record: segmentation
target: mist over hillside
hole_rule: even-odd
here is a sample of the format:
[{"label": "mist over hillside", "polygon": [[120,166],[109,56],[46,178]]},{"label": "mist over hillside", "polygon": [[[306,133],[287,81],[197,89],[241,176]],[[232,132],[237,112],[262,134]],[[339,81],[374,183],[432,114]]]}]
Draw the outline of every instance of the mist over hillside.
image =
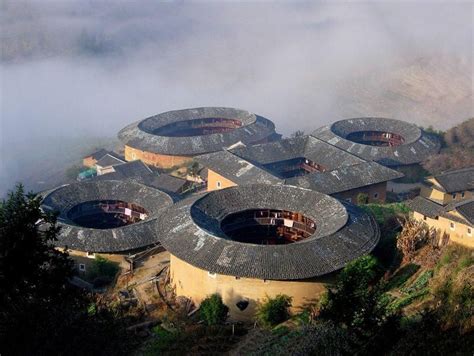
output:
[{"label": "mist over hillside", "polygon": [[344,117],[359,116],[387,116],[445,129],[473,116],[472,5],[467,3],[366,3],[362,4],[274,3],[177,3],[70,1],[65,2],[3,1],[0,5],[1,112],[0,143],[0,196],[18,180],[24,180],[28,187],[38,188],[38,174],[43,166],[50,172],[56,167],[63,168],[81,141],[86,148],[93,137],[113,137],[119,129],[128,123],[163,111],[196,106],[228,106],[242,108],[270,118],[285,135],[302,128],[308,132],[322,125]]}]

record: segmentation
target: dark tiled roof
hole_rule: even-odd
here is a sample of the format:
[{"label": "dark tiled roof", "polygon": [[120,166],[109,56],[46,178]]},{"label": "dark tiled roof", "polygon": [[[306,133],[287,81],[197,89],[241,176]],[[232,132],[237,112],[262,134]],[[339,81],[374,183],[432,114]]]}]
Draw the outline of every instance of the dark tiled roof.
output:
[{"label": "dark tiled roof", "polygon": [[[276,142],[214,153],[197,157],[199,163],[239,185],[264,183],[275,184],[284,183],[318,191],[327,194],[332,194],[400,178],[403,174],[374,162],[369,162],[341,150],[315,138],[306,136],[293,139],[287,139]],[[265,164],[304,156],[314,162],[322,165],[331,170],[324,172],[315,172],[301,176],[289,178],[284,181],[271,171],[263,166]]]},{"label": "dark tiled roof", "polygon": [[114,166],[114,171],[121,175],[124,178],[131,178],[148,175],[152,173],[151,169],[145,164],[141,160],[136,160]]},{"label": "dark tiled roof", "polygon": [[108,153],[105,155],[96,162],[96,165],[102,167],[107,167],[125,163],[125,161],[114,156]]},{"label": "dark tiled roof", "polygon": [[[129,125],[119,132],[118,138],[127,145],[145,151],[162,154],[191,156],[218,151],[231,146],[239,142],[246,144],[257,142],[272,136],[275,132],[275,126],[270,120],[243,110],[215,107],[203,107],[166,112]],[[227,132],[196,136],[178,137],[160,136],[152,133],[157,129],[172,123],[201,118],[223,118],[236,119],[242,121],[242,126]]]},{"label": "dark tiled roof", "polygon": [[327,194],[332,194],[346,191],[392,180],[403,177],[403,174],[399,172],[381,165],[375,162],[365,162],[354,165],[342,167],[331,171],[321,172],[317,172],[302,176],[292,178],[285,180],[286,184],[294,185],[318,191]]},{"label": "dark tiled roof", "polygon": [[435,179],[441,187],[446,193],[451,193],[470,190],[474,190],[474,167],[470,167],[463,169],[448,171],[438,175],[434,176]]},{"label": "dark tiled roof", "polygon": [[86,158],[91,157],[96,160],[98,160],[104,156],[108,153],[110,152],[104,149],[101,149],[88,155],[83,158]]},{"label": "dark tiled roof", "polygon": [[[230,188],[212,192],[200,197],[195,197],[182,201],[167,209],[161,214],[167,217],[155,225],[158,238],[168,251],[179,258],[201,269],[220,274],[253,278],[286,280],[307,278],[324,275],[344,267],[348,263],[359,256],[369,253],[379,241],[379,231],[374,219],[359,208],[350,204],[342,203],[331,197],[309,190],[289,186],[267,185],[251,185]],[[258,245],[238,242],[228,239],[220,228],[220,224],[224,217],[235,212],[256,208],[271,208],[301,212],[316,222],[317,228],[314,235],[300,242],[284,245]]]},{"label": "dark tiled roof", "polygon": [[[474,223],[474,200],[463,201],[445,206],[438,204],[433,201],[423,197],[419,196],[414,199],[408,204],[411,209],[422,214],[427,216],[431,218],[435,218],[441,216],[456,222],[462,223],[466,224],[466,222],[472,226]],[[453,214],[455,210],[465,218],[463,219]]]},{"label": "dark tiled roof", "polygon": [[199,163],[239,185],[264,183],[271,184],[281,184],[283,181],[273,175],[260,167],[254,165],[248,161],[237,156],[228,151],[221,151],[204,155],[198,156],[195,158]]},{"label": "dark tiled roof", "polygon": [[128,162],[113,167],[115,172],[110,173],[94,177],[90,180],[96,181],[109,180],[123,180],[130,179],[148,186],[159,189],[172,196],[175,201],[179,199],[178,195],[187,183],[186,180],[171,176],[163,173],[161,174],[155,173],[145,164],[139,160]]},{"label": "dark tiled roof", "polygon": [[151,175],[143,176],[143,183],[150,186],[157,188],[169,194],[177,194],[181,193],[184,187],[189,183],[187,180],[169,175],[169,174],[155,174]]},{"label": "dark tiled roof", "polygon": [[[131,250],[154,244],[158,241],[153,230],[151,223],[156,220],[159,212],[172,204],[171,198],[160,190],[149,187],[133,181],[100,180],[96,181],[76,183],[59,187],[45,196],[42,203],[42,208],[47,211],[59,211],[58,224],[62,227],[57,242],[57,246],[67,246],[72,249],[91,252],[119,252]],[[85,228],[77,225],[68,218],[67,213],[73,207],[86,201],[103,200],[107,199],[124,201],[138,204],[148,211],[149,216],[141,222],[113,229],[101,229]]]},{"label": "dark tiled roof", "polygon": [[427,216],[431,218],[435,218],[444,214],[445,210],[443,206],[423,197],[419,196],[409,202],[408,205],[411,209],[422,214]]},{"label": "dark tiled roof", "polygon": [[460,202],[456,204],[453,208],[454,209],[467,220],[469,224],[474,225],[474,199],[470,199],[470,200]]},{"label": "dark tiled roof", "polygon": [[364,162],[358,157],[337,148],[325,142],[311,136],[303,136],[301,137],[286,139],[270,143],[234,149],[231,152],[245,159],[258,164],[265,164],[297,158],[306,158],[324,167],[329,170],[343,166],[352,165]]},{"label": "dark tiled roof", "polygon": [[[439,140],[435,137],[426,133],[414,125],[403,121],[391,119],[366,117],[342,120],[315,130],[311,135],[327,142],[335,146],[367,160],[373,160],[387,166],[392,166],[407,165],[422,162],[429,156],[438,152],[440,148]],[[393,147],[384,147],[367,145],[354,142],[346,139],[348,134],[360,131],[377,131],[394,133],[402,136],[406,141],[399,146]]]}]

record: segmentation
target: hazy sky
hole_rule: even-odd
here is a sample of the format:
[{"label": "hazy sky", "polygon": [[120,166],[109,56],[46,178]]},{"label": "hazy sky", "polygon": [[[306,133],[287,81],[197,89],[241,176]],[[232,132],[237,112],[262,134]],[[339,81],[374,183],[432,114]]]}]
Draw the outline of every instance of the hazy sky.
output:
[{"label": "hazy sky", "polygon": [[[164,111],[196,106],[229,106],[245,109],[267,117],[275,122],[279,131],[288,134],[300,128],[308,131],[342,117],[366,115],[384,115],[425,124],[434,123],[445,128],[474,114],[472,99],[473,5],[469,3],[427,2],[261,3],[239,2],[217,3],[177,1],[169,3],[98,1],[0,1],[1,45],[0,189],[21,177],[25,156],[49,149],[41,139],[49,137],[114,136],[119,129],[130,122]],[[398,91],[400,84],[411,90],[409,99],[405,98]],[[371,102],[373,93],[382,95]]]}]

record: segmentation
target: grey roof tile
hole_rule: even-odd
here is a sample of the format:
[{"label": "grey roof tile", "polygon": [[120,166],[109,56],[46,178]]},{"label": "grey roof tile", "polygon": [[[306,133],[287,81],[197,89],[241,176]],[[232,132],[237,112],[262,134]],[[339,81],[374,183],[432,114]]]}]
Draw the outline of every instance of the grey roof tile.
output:
[{"label": "grey roof tile", "polygon": [[[419,196],[408,203],[411,209],[422,214],[434,219],[440,216],[456,222],[467,224],[474,225],[474,199],[454,203],[444,206],[426,198]],[[456,210],[464,219],[452,213]]]},{"label": "grey roof tile", "polygon": [[261,165],[297,158],[307,158],[314,162],[319,164],[329,170],[343,166],[356,164],[364,161],[356,156],[331,145],[323,141],[311,136],[301,136],[301,137],[285,139],[279,141],[236,149],[231,150],[231,152],[242,158]]},{"label": "grey roof tile", "polygon": [[[438,152],[440,148],[440,141],[435,137],[425,132],[414,125],[400,120],[382,118],[367,117],[363,118],[356,118],[337,121],[331,125],[324,126],[314,131],[311,135],[358,156],[366,160],[373,160],[387,166],[392,166],[407,165],[421,162],[428,158],[429,156]],[[360,131],[376,131],[394,133],[402,136],[405,140],[403,144],[393,147],[384,147],[367,145],[351,141],[345,138],[351,133]]]},{"label": "grey roof tile", "polygon": [[109,153],[108,153],[105,155],[96,162],[96,165],[102,167],[106,167],[113,166],[125,163],[125,161],[116,157]]},{"label": "grey roof tile", "polygon": [[474,190],[474,167],[469,167],[469,168],[447,171],[433,177],[436,178],[435,179],[445,192],[449,193],[453,193],[463,191]]},{"label": "grey roof tile", "polygon": [[250,162],[235,155],[228,151],[221,151],[195,157],[196,161],[215,172],[231,180],[235,183],[240,185],[249,184],[265,183],[270,184],[280,184],[284,182],[265,170],[255,165]]},{"label": "grey roof tile", "polygon": [[333,194],[388,181],[403,177],[403,174],[399,172],[381,165],[375,162],[363,162],[350,166],[345,166],[330,171],[322,172],[315,172],[307,175],[291,178],[285,181],[286,184],[294,185],[318,191],[327,194]]},{"label": "grey roof tile", "polygon": [[[250,185],[224,189],[182,201],[160,213],[167,217],[155,225],[157,235],[164,247],[172,254],[199,268],[216,273],[251,278],[287,280],[308,278],[327,274],[344,267],[347,263],[360,256],[369,253],[376,245],[379,239],[379,229],[373,218],[356,206],[339,202],[335,199],[317,192],[300,188],[280,185]],[[255,208],[273,208],[301,212],[316,222],[317,228],[314,235],[300,242],[284,245],[259,245],[237,242],[226,237],[220,226],[222,219],[229,214]]]},{"label": "grey roof tile", "polygon": [[[286,184],[298,186],[328,194],[332,194],[366,186],[400,178],[403,174],[374,162],[368,162],[316,138],[308,136],[298,137],[299,138],[285,139],[280,141],[230,150],[199,156],[195,159],[201,164],[239,185],[264,183],[275,184]],[[294,158],[307,158],[329,170],[322,172],[315,172],[283,180],[278,177],[278,173],[265,166],[267,164]]]},{"label": "grey roof tile", "polygon": [[[98,181],[82,182],[62,186],[50,192],[44,197],[41,207],[47,211],[59,211],[58,223],[61,228],[57,243],[58,246],[67,246],[72,249],[91,252],[121,252],[144,247],[158,242],[151,223],[156,220],[159,212],[172,204],[172,200],[168,195],[161,191],[133,181],[125,180],[120,181],[110,180],[102,180]],[[117,228],[107,229],[101,229],[85,228],[77,225],[69,219],[67,214],[71,208],[83,202],[109,199],[136,203],[146,209],[150,215],[141,222]]]},{"label": "grey roof tile", "polygon": [[[270,120],[243,110],[218,107],[203,107],[166,112],[129,125],[120,131],[118,135],[119,139],[127,145],[141,150],[160,154],[192,156],[219,151],[240,142],[247,144],[252,144],[273,136],[275,132],[275,126]],[[172,137],[154,134],[155,130],[166,125],[177,122],[202,118],[227,118],[240,120],[243,126],[227,132],[196,136]]]}]

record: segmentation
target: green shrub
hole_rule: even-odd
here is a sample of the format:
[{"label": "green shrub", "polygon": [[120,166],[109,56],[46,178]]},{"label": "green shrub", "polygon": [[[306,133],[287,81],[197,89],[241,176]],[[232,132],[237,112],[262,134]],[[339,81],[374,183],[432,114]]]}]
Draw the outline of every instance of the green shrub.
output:
[{"label": "green shrub", "polygon": [[362,206],[363,209],[373,214],[376,220],[379,224],[383,224],[392,217],[402,215],[406,216],[411,211],[406,204],[402,203],[378,204],[371,203],[366,205]]},{"label": "green shrub", "polygon": [[364,193],[359,193],[357,196],[357,205],[361,205],[368,204],[369,200],[369,198],[368,194]]},{"label": "green shrub", "polygon": [[258,307],[256,317],[259,322],[266,327],[271,327],[283,322],[287,320],[290,316],[289,308],[291,307],[292,298],[286,295],[280,294],[273,298],[267,297],[266,301]]},{"label": "green shrub", "polygon": [[144,354],[147,355],[152,355],[161,354],[167,351],[178,341],[179,337],[179,332],[171,332],[158,325],[153,328],[152,330],[154,338],[150,343],[146,346]]},{"label": "green shrub", "polygon": [[214,325],[223,323],[227,317],[229,308],[223,303],[221,296],[217,294],[212,295],[203,300],[200,306],[200,314],[201,318],[205,321],[207,325]]},{"label": "green shrub", "polygon": [[385,327],[389,328],[396,325],[397,316],[389,306],[391,299],[385,292],[384,282],[380,280],[380,272],[377,260],[370,255],[361,257],[351,262],[339,273],[337,282],[333,288],[328,289],[324,297],[321,301],[320,318],[324,320],[333,322],[343,327],[349,328],[358,334],[367,337],[378,335]]},{"label": "green shrub", "polygon": [[95,286],[99,286],[105,285],[113,281],[115,277],[119,270],[119,267],[118,263],[110,261],[105,258],[97,255],[88,271],[86,276],[87,280],[93,282]]}]

